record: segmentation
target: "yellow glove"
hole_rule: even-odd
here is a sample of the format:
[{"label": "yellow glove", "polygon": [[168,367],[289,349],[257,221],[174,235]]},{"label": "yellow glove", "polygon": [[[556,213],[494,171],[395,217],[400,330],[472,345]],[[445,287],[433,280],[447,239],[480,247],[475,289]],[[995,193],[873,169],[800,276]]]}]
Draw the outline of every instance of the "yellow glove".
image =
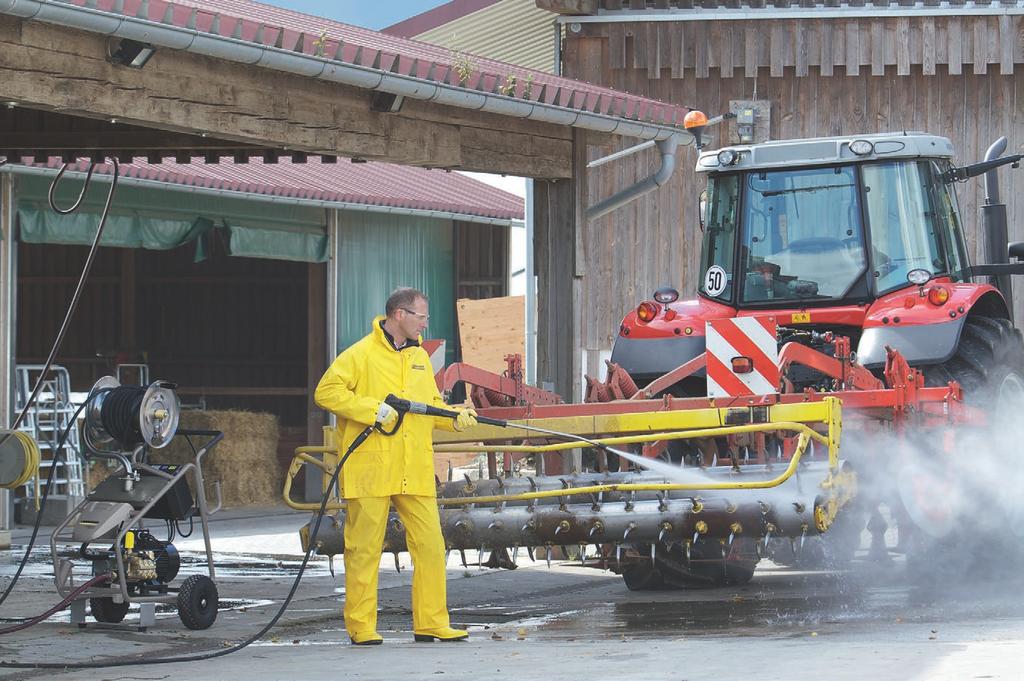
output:
[{"label": "yellow glove", "polygon": [[455,421],[455,428],[457,431],[461,431],[473,426],[477,425],[476,412],[472,409],[457,409],[458,415]]},{"label": "yellow glove", "polygon": [[389,431],[393,429],[398,419],[398,412],[392,407],[385,402],[381,402],[376,417],[375,425],[384,430]]}]

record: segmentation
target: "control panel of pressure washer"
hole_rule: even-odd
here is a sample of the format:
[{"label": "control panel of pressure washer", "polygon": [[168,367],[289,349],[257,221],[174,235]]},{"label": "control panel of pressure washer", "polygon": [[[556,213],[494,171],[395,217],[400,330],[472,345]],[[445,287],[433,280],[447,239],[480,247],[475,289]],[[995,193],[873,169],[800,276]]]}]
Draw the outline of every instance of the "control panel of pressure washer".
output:
[{"label": "control panel of pressure washer", "polygon": [[[100,501],[127,503],[139,511],[156,498],[155,504],[145,513],[144,517],[157,519],[184,520],[191,516],[194,506],[194,500],[185,478],[180,479],[164,492],[168,479],[158,475],[140,471],[138,480],[134,481],[129,490],[125,489],[124,478],[118,475],[112,475],[97,485],[93,492],[88,495],[89,501]],[[150,464],[150,467],[172,476],[177,474],[182,466],[175,464]]]}]

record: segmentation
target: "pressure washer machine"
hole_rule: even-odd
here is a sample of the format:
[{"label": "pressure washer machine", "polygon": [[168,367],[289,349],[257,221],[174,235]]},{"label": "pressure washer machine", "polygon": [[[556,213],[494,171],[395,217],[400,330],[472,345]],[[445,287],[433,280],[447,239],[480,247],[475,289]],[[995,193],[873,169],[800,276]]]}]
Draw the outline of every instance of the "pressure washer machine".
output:
[{"label": "pressure washer machine", "polygon": [[[224,437],[220,431],[178,429],[180,406],[174,384],[158,381],[148,386],[124,386],[110,376],[100,379],[90,390],[84,413],[83,441],[88,458],[103,458],[116,462],[115,472],[101,482],[53,531],[50,542],[57,592],[71,604],[71,622],[84,627],[87,601],[94,619],[100,623],[122,623],[132,603],[140,604],[140,630],[155,624],[156,603],[175,604],[181,620],[188,629],[206,629],[214,623],[219,605],[208,520],[221,506],[219,485],[215,485],[217,501],[215,508],[208,508],[201,461]],[[204,540],[208,575],[192,573],[176,587],[172,585],[182,563],[172,540],[180,533],[179,524],[187,521],[190,535],[198,518]],[[194,458],[183,464],[163,464],[150,462],[151,455],[168,445],[176,436],[188,439]],[[166,538],[158,538],[156,529],[165,528]],[[191,438],[201,438],[199,448]]]}]

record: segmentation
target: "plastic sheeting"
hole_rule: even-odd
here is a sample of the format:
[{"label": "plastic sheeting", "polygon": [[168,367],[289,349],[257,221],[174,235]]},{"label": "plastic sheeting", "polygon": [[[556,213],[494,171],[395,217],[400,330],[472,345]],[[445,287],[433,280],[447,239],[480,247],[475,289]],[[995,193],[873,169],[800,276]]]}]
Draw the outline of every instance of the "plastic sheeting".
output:
[{"label": "plastic sheeting", "polygon": [[[325,262],[327,253],[326,210],[321,208],[271,203],[236,197],[191,194],[148,187],[118,186],[101,243],[105,246],[166,250],[196,241],[196,260],[204,258],[206,238],[216,229],[223,229],[231,255],[308,262]],[[108,183],[94,181],[80,209],[68,215],[60,215],[51,209],[46,198],[51,179],[46,177],[20,176],[16,192],[21,240],[32,243],[88,245],[92,243],[109,187]],[[71,206],[81,189],[81,180],[62,180],[56,195],[56,205],[65,208]]]},{"label": "plastic sheeting", "polygon": [[325,232],[291,231],[250,227],[242,225],[226,225],[229,235],[229,253],[234,256],[255,257],[306,262],[323,262],[327,260],[328,237]]},{"label": "plastic sheeting", "polygon": [[[177,219],[143,215],[139,213],[117,214],[112,212],[108,217],[101,242],[103,246],[165,250],[178,247],[198,238],[213,228],[213,221],[203,217]],[[41,206],[33,202],[20,202],[18,212],[21,240],[29,243],[52,244],[90,245],[98,229],[99,215],[91,212],[76,212],[69,215],[61,215],[51,210],[48,205]]]}]

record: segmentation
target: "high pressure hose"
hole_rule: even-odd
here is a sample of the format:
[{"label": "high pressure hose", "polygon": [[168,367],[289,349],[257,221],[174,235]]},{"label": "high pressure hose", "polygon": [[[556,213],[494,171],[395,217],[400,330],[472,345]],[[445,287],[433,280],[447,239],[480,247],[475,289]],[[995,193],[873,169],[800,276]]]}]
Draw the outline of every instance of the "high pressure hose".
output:
[{"label": "high pressure hose", "polygon": [[[50,467],[40,500],[40,504],[33,527],[33,530],[24,554],[14,575],[9,582],[0,598],[0,604],[4,603],[19,579],[29,559],[41,525],[46,502],[50,493],[58,461],[71,429],[81,412],[91,400],[86,400],[75,412],[57,442],[54,462]],[[96,393],[93,398],[102,393]]]},{"label": "high pressure hose", "polygon": [[45,620],[60,611],[65,609],[81,594],[90,588],[99,584],[108,582],[110,579],[109,575],[104,574],[95,576],[73,590],[62,601],[43,613],[28,619],[16,625],[0,629],[0,635],[16,632],[28,628]]},{"label": "high pressure hose", "polygon": [[[70,303],[62,323],[35,386],[24,407],[11,426],[10,431],[16,431],[23,422],[39,396],[40,390],[67,333],[89,274],[99,246],[99,242],[114,199],[114,191],[117,187],[120,170],[117,158],[112,158],[114,165],[114,174],[111,180],[111,188],[106,198],[94,238]],[[58,442],[54,456],[55,460],[46,478],[46,483],[39,507],[28,548],[17,569],[0,598],[0,605],[6,600],[29,560],[38,535],[43,513],[53,480],[53,473],[56,469],[56,459],[60,454],[67,439],[72,427],[85,405],[81,405],[68,423]],[[62,209],[57,207],[53,200],[57,183],[68,168],[67,162],[61,168],[50,184],[49,194],[50,208],[64,216],[80,207],[96,163],[92,163],[78,199],[70,209]],[[3,436],[5,440],[12,435],[8,433]],[[7,163],[6,158],[0,166]]]},{"label": "high pressure hose", "polygon": [[103,428],[106,432],[120,443],[124,449],[128,450],[143,442],[143,438],[140,429],[138,416],[147,388],[143,386],[121,386],[111,390],[104,400],[100,415]]},{"label": "high pressure hose", "polygon": [[[88,278],[106,224],[119,176],[119,165],[117,159],[112,156],[113,170],[111,185],[101,215],[97,231],[64,318],[55,340],[34,387],[22,410],[11,427],[11,430],[18,430],[30,409],[35,402],[57,354],[61,347],[71,320],[77,308],[85,283]],[[69,165],[65,162],[51,184],[48,196],[52,209],[61,214],[67,214],[80,206],[96,163],[91,163],[86,180],[79,198],[70,209],[60,209],[54,202],[55,188]]]},{"label": "high pressure hose", "polygon": [[[126,659],[81,663],[47,663],[43,662],[25,663],[4,661],[0,662],[0,668],[31,669],[85,669],[162,664],[201,661],[224,656],[238,651],[257,641],[276,625],[290,604],[298,588],[315,545],[311,542],[305,553],[304,557],[292,586],[279,610],[265,626],[247,639],[230,647],[207,653],[177,657],[170,657],[141,660],[136,656]],[[374,426],[369,426],[357,436],[337,466],[323,495],[311,536],[316,536],[325,513],[330,496],[329,491],[336,483],[343,466],[354,451],[363,443],[373,430]]]},{"label": "high pressure hose", "polygon": [[[296,576],[288,593],[277,612],[265,626],[248,638],[230,647],[206,653],[185,656],[148,659],[140,663],[147,665],[202,661],[228,655],[243,649],[257,641],[273,628],[286,611],[298,589],[312,553],[316,547],[315,543],[310,542]],[[374,430],[388,435],[375,424],[364,429],[353,441],[335,469],[325,489],[311,532],[310,537],[317,536],[330,496],[330,492],[337,483],[341,470],[351,455],[369,436]],[[139,666],[140,661],[135,657],[128,659],[80,663],[50,663],[42,662],[24,663],[4,661],[0,662],[0,668],[31,669],[82,669]],[[407,412],[440,417],[457,417],[459,412],[401,399],[389,394],[385,401],[399,412],[400,420]],[[514,424],[518,427],[586,443],[613,452],[617,450],[584,437],[520,424]],[[476,416],[479,423],[501,427],[509,427],[508,421],[481,416]],[[27,623],[18,629],[32,625]],[[0,629],[0,634],[7,633]]]}]

